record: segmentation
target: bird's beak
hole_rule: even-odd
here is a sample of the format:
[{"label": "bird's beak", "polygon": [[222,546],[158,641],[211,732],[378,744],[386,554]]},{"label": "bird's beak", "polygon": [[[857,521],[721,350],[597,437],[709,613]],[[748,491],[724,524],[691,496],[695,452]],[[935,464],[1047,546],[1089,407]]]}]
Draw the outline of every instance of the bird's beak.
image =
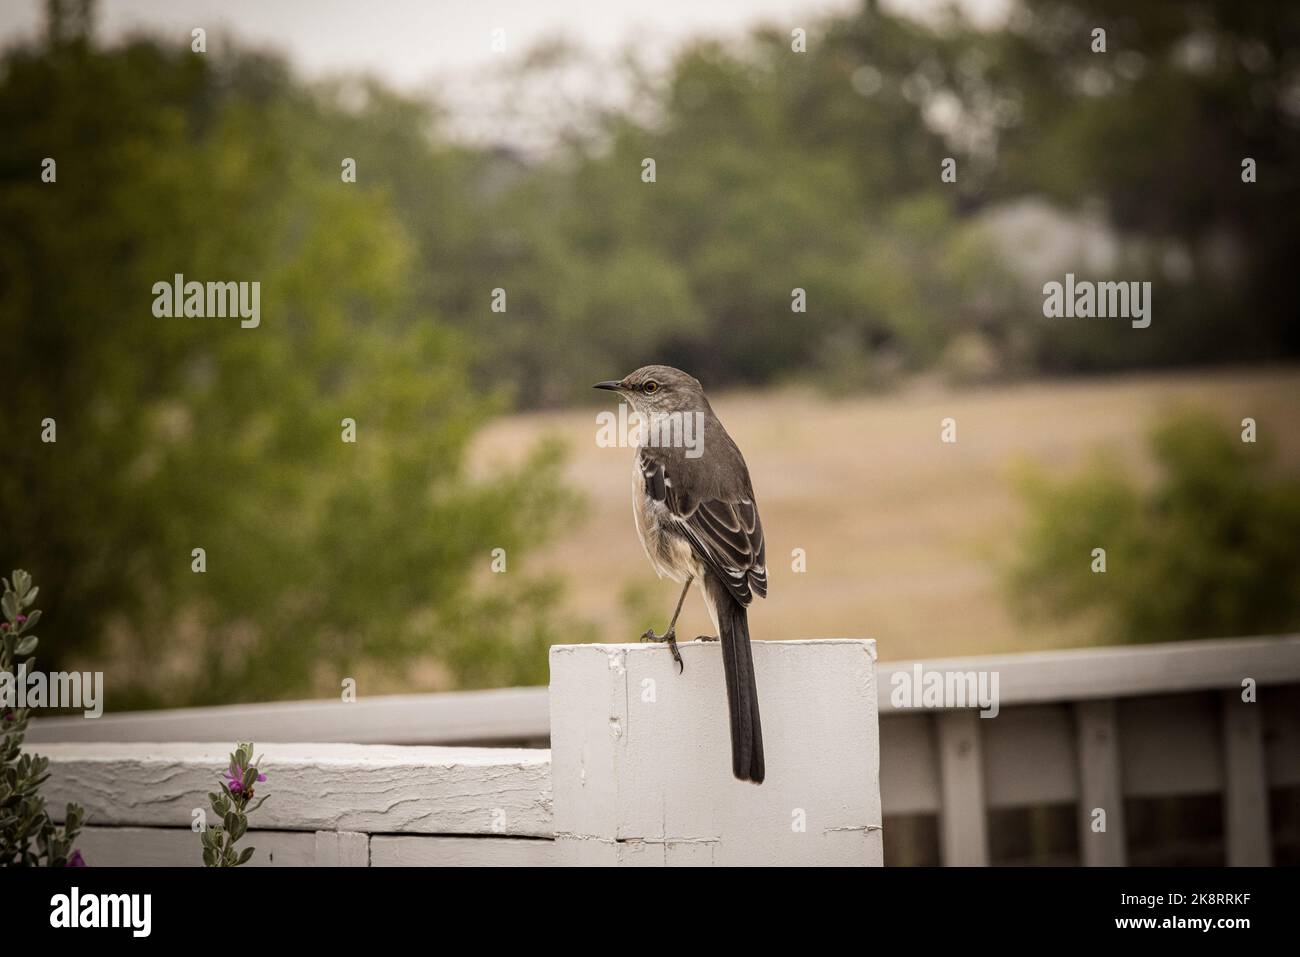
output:
[{"label": "bird's beak", "polygon": [[622,388],[622,383],[618,380],[607,380],[595,384],[592,388],[613,391],[620,391]]}]

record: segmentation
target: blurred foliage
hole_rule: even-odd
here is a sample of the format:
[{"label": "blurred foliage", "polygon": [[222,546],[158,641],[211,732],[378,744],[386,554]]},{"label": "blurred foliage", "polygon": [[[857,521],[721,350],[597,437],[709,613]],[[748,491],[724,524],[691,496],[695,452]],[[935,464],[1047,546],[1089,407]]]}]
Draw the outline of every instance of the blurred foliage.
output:
[{"label": "blurred foliage", "polygon": [[[443,289],[463,289],[456,301],[480,324],[487,308],[486,288],[508,288],[511,320],[494,346],[527,405],[571,402],[594,370],[627,370],[653,358],[690,369],[709,385],[809,376],[835,387],[867,387],[888,368],[925,366],[939,357],[948,335],[981,329],[996,337],[1019,292],[961,209],[962,193],[939,183],[940,161],[949,153],[941,137],[922,121],[902,77],[935,51],[936,36],[905,20],[864,13],[864,19],[830,24],[815,56],[793,54],[787,36],[759,31],[745,46],[704,42],[685,49],[665,76],[643,81],[635,96],[639,111],[610,115],[595,136],[567,144],[546,163],[521,171],[484,219],[493,256],[476,271],[441,269]],[[864,68],[888,75],[869,97],[858,92]],[[806,290],[807,312],[792,312],[792,290]],[[656,182],[641,182],[643,159],[655,159]]]},{"label": "blurred foliage", "polygon": [[[109,49],[92,41],[89,0],[51,0],[48,36],[8,50],[0,61],[0,316],[3,367],[0,564],[28,566],[59,593],[60,658],[93,649],[131,668],[112,677],[114,706],[279,697],[332,688],[359,663],[404,667],[419,655],[435,660],[453,686],[542,681],[548,641],[588,636],[582,626],[556,620],[557,580],[527,575],[526,553],[577,514],[558,481],[559,451],[543,447],[515,471],[471,481],[463,459],[474,432],[497,410],[585,401],[591,383],[653,360],[686,366],[711,386],[808,378],[834,390],[886,388],[909,372],[933,368],[959,383],[1027,373],[1294,357],[1299,352],[1292,275],[1300,169],[1300,8],[1212,0],[1174,5],[1095,0],[1020,0],[1003,29],[977,30],[955,17],[930,26],[882,11],[874,2],[808,24],[809,53],[792,53],[787,30],[757,29],[739,42],[689,44],[662,73],[627,64],[634,95],[625,110],[552,103],[561,135],[543,156],[456,142],[437,104],[355,77],[306,84],[278,57],[229,46],[198,56],[173,38],[136,38]],[[1044,200],[1073,216],[1099,209],[1123,241],[1115,278],[1156,278],[1152,328],[1041,319],[1041,295],[1008,262],[985,215],[1025,199]],[[178,272],[190,279],[260,281],[264,323],[152,317],[150,289]],[[534,94],[574,50],[549,44],[502,73]],[[506,547],[512,573],[488,576],[488,554]],[[1259,183],[1240,182],[1241,157],[1259,161]],[[1090,52],[1092,26],[1108,28],[1108,53]],[[58,184],[39,182],[42,158],[58,159]],[[338,441],[343,417],[357,419],[358,444]],[[44,418],[57,419],[58,443],[36,441]],[[357,159],[358,183],[340,182],[341,158]],[[944,157],[958,160],[957,183],[939,181]],[[190,572],[194,547],[207,549],[207,573]],[[493,289],[507,290],[508,312],[490,311]],[[790,311],[794,288],[806,289],[808,312]],[[641,182],[643,158],[656,160],[657,182]]]},{"label": "blurred foliage", "polygon": [[[0,499],[7,504],[0,563],[23,564],[51,585],[59,600],[57,666],[93,648],[124,667],[108,675],[113,707],[284,697],[334,688],[362,661],[396,668],[419,654],[440,660],[452,685],[544,682],[547,644],[556,639],[554,582],[527,576],[526,551],[575,515],[577,503],[558,483],[559,450],[539,448],[515,471],[471,482],[464,462],[467,441],[502,401],[475,390],[467,376],[472,344],[416,301],[418,246],[394,211],[393,186],[341,183],[339,140],[357,141],[359,120],[292,78],[278,60],[238,53],[212,59],[144,40],[101,52],[76,34],[6,56],[0,97],[0,339],[5,346]],[[192,280],[260,280],[262,324],[242,330],[237,319],[154,318],[152,285],[179,272]],[[380,103],[369,122],[416,127],[421,119]],[[486,575],[496,547],[508,550],[511,574]],[[57,158],[57,184],[43,184],[35,174],[45,156]],[[40,442],[42,419],[56,419],[57,443]],[[191,572],[191,549],[206,549],[206,573]],[[345,416],[357,420],[356,444],[340,440]]]},{"label": "blurred foliage", "polygon": [[[1291,263],[1300,240],[1300,218],[1277,213],[1300,206],[1300,6],[1211,0],[1174,4],[1135,4],[1117,0],[1020,0],[1008,28],[987,37],[987,55],[969,75],[965,100],[981,100],[980,89],[1002,90],[1009,98],[989,185],[988,200],[1035,193],[1070,210],[1099,203],[1128,248],[1120,269],[1154,279],[1159,315],[1142,335],[1105,335],[1081,323],[1037,340],[1034,366],[1049,371],[1260,359],[1300,353]],[[1082,39],[1098,26],[1107,28],[1107,53],[1095,55]],[[1258,182],[1243,184],[1241,163],[1248,156],[1258,163]]]},{"label": "blurred foliage", "polygon": [[[1022,0],[1001,30],[977,30],[955,17],[930,27],[884,12],[873,3],[808,25],[808,53],[792,53],[788,31],[759,30],[738,43],[700,42],[683,49],[663,75],[631,71],[631,106],[565,122],[558,148],[538,162],[504,151],[481,156],[478,168],[494,187],[404,195],[398,207],[421,240],[429,301],[467,329],[489,330],[487,376],[510,379],[521,405],[569,404],[590,380],[656,360],[688,367],[710,386],[806,377],[835,389],[888,386],[900,373],[936,366],[958,382],[1029,373],[1266,360],[1299,354],[1291,265],[1300,219],[1277,214],[1300,203],[1300,7],[1234,3],[1134,4],[1111,0]],[[1042,318],[1041,282],[1016,275],[987,215],[1028,200],[1049,204],[1075,225],[1095,215],[1114,233],[1110,261],[1102,272],[1073,252],[1047,276],[1152,280],[1157,316],[1138,334],[1120,322],[1056,322]],[[375,158],[409,155],[410,132],[372,141]],[[519,69],[518,99],[548,79],[543,65]],[[490,289],[509,290],[508,315],[488,312]],[[1107,28],[1107,53],[1091,52],[1093,27]],[[1241,160],[1258,161],[1258,183],[1241,182]],[[944,157],[957,160],[957,183],[939,181]],[[808,312],[791,312],[791,290],[806,289]],[[641,182],[642,159],[656,161],[656,183]]]},{"label": "blurred foliage", "polygon": [[[1300,623],[1300,478],[1276,474],[1268,444],[1242,442],[1239,435],[1200,413],[1187,411],[1169,417],[1153,431],[1150,444],[1159,475],[1149,486],[1135,480],[1112,462],[1103,460],[1075,478],[1057,484],[1032,471],[1021,482],[1031,515],[1012,576],[1015,599],[1025,611],[1065,618],[1080,616],[1098,625],[1104,639],[1134,642],[1295,632]],[[1093,572],[1092,550],[1105,548],[1106,572]]]}]

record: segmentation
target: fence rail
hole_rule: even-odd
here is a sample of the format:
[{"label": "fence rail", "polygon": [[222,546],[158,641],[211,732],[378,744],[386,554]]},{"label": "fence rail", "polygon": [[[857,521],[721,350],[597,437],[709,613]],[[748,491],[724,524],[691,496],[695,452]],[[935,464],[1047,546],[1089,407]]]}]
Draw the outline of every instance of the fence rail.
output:
[{"label": "fence rail", "polygon": [[[245,842],[262,852],[253,859],[262,864],[369,865],[443,859],[505,863],[537,862],[552,851],[553,825],[549,750],[328,744],[258,744],[258,749],[274,779],[267,785],[272,795],[254,814],[256,829]],[[40,746],[53,768],[45,793],[52,809],[73,801],[83,804],[92,823],[80,845],[91,862],[171,865],[198,862],[198,838],[189,825],[210,815],[205,795],[216,788],[214,771],[228,761],[229,747],[211,744],[53,743]]]},{"label": "fence rail", "polygon": [[[914,815],[938,817],[940,859],[947,864],[988,864],[990,813],[1047,804],[1076,806],[1080,860],[1086,864],[1126,864],[1125,798],[1221,795],[1224,842],[1228,864],[1270,864],[1269,790],[1300,787],[1300,635],[878,664],[879,790],[885,825]],[[268,760],[291,770],[284,817],[258,821],[275,837],[281,862],[358,863],[362,834],[369,863],[494,862],[507,863],[557,861],[553,826],[493,803],[512,824],[535,830],[503,832],[479,813],[475,831],[461,832],[426,807],[430,831],[378,819],[333,817],[304,803],[315,790],[343,800],[362,777],[339,767],[381,768],[374,791],[365,791],[346,810],[361,816],[368,798],[409,809],[441,799],[447,761],[462,755],[508,795],[520,787],[552,794],[551,753],[541,749],[373,748],[360,746],[547,743],[555,726],[555,673],[550,696],[545,688],[384,697],[353,702],[291,702],[33,721],[28,740],[51,758],[69,800],[91,784],[94,842],[134,842],[140,825],[172,820],[201,771],[209,775],[226,751],[155,742],[251,739],[267,745]],[[913,709],[895,706],[890,690],[914,677],[918,665],[924,673],[998,673],[1000,714],[982,720],[974,707]],[[106,766],[138,760],[141,781],[168,781],[161,798],[126,803],[131,813],[120,813]],[[780,677],[759,667],[766,730],[779,728]],[[808,661],[803,695],[812,700],[827,693],[825,668]],[[187,829],[144,842],[156,858],[169,846],[191,848]],[[697,674],[716,652],[696,646],[684,649]],[[410,781],[410,799],[383,790],[383,780]],[[632,661],[650,668],[667,657],[648,647]],[[1241,700],[1245,678],[1258,685],[1258,703]],[[1092,809],[1106,811],[1106,829],[1094,831]],[[609,702],[597,699],[597,715],[607,723]],[[828,646],[835,642],[775,643],[771,646]],[[697,846],[681,840],[675,853],[681,858]],[[676,688],[667,672],[656,679],[664,690]],[[533,757],[513,771],[513,754]],[[701,734],[717,731],[705,721]]]},{"label": "fence rail", "polygon": [[477,691],[362,697],[353,702],[315,700],[231,705],[109,714],[93,721],[77,717],[33,719],[26,739],[32,743],[81,741],[156,742],[208,740],[217,729],[229,739],[288,743],[308,741],[365,744],[419,745],[461,745],[545,741],[549,736],[548,693],[544,686]]}]

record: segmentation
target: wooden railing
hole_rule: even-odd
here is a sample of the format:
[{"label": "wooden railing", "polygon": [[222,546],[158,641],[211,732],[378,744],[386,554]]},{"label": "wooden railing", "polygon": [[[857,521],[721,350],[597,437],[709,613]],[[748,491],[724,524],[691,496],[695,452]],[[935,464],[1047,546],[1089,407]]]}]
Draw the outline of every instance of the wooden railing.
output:
[{"label": "wooden railing", "polygon": [[[1222,799],[1224,863],[1269,864],[1275,839],[1269,827],[1269,790],[1300,788],[1300,637],[1289,636],[878,664],[879,790],[886,833],[894,822],[937,819],[939,860],[948,864],[989,864],[989,814],[1042,806],[1072,805],[1078,829],[1078,861],[1087,864],[1126,864],[1125,799],[1217,795]],[[333,863],[377,863],[489,862],[539,863],[559,860],[555,824],[550,815],[552,756],[548,751],[471,748],[369,748],[364,745],[544,745],[551,739],[557,690],[554,653],[551,695],[543,688],[365,698],[352,702],[292,702],[34,721],[27,741],[55,762],[54,803],[89,799],[96,823],[88,839],[112,860],[126,860],[128,846],[141,847],[141,862],[192,852],[192,833],[142,827],[175,817],[220,762],[223,748],[141,746],[145,743],[250,739],[266,745],[268,764],[282,766],[292,786],[276,810],[256,821],[283,861]],[[674,685],[659,649],[622,646],[574,646],[628,652],[660,690],[690,688],[700,699],[667,696],[682,736],[697,722],[712,759],[725,758],[725,719],[716,710],[722,681],[714,649],[688,645],[689,685]],[[975,707],[897,708],[892,691],[914,678],[918,664],[924,674],[998,676],[998,715],[984,720]],[[782,725],[807,726],[782,694],[799,694],[823,707],[835,679],[810,656],[796,669],[805,685],[782,692],[791,679],[759,652],[759,680],[769,745]],[[449,776],[448,763],[507,792],[545,793],[530,816],[481,794],[473,799],[479,815],[452,827],[437,781]],[[649,844],[669,862],[707,846],[711,860],[726,859],[725,841],[705,830],[652,837]],[[565,685],[564,696],[587,699],[594,692],[597,720],[610,721],[608,689]],[[769,785],[763,787],[785,820],[808,801]],[[864,717],[850,707],[824,733],[851,739]],[[625,855],[648,846],[623,834],[593,844]],[[870,805],[856,805],[849,828],[866,835],[874,825]],[[305,805],[316,792],[336,795],[338,814]],[[391,779],[411,782],[407,794],[383,790]],[[393,809],[419,810],[423,831]],[[1255,684],[1257,702],[1243,701],[1243,681]],[[815,649],[823,643],[771,643],[772,647]],[[105,769],[124,763],[133,773],[115,778]],[[795,841],[783,852],[798,857],[805,846]],[[363,783],[358,767],[372,770],[374,783]],[[1105,811],[1105,830],[1096,830],[1097,810]],[[359,786],[363,792],[355,802],[345,792]],[[367,794],[379,803],[363,814]]]},{"label": "wooden railing", "polygon": [[[1300,786],[1300,637],[1290,636],[921,661],[925,672],[996,672],[999,676],[1000,712],[995,719],[981,719],[974,709],[917,712],[892,708],[889,694],[895,675],[914,670],[917,661],[880,664],[882,801],[888,829],[891,816],[938,815],[942,863],[965,865],[989,864],[988,821],[990,812],[1049,805],[1074,805],[1078,830],[1079,862],[1090,866],[1126,864],[1125,799],[1220,795],[1223,800],[1223,840],[1227,865],[1271,863],[1268,790]],[[1255,703],[1243,701],[1243,681],[1251,679],[1257,687]],[[1094,831],[1095,808],[1106,811],[1106,830]]]}]

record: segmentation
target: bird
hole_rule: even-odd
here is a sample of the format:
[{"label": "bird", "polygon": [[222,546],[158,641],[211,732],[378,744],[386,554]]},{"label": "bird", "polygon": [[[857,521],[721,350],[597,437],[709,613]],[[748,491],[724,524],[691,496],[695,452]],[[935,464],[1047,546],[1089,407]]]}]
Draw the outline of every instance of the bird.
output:
[{"label": "bird", "polygon": [[638,538],[658,575],[684,584],[665,635],[647,629],[641,640],[666,643],[682,674],[685,668],[677,646],[675,625],[692,582],[700,589],[717,634],[696,640],[720,640],[729,710],[733,776],[760,785],[766,777],[763,742],[747,610],[755,595],[767,597],[764,535],[748,468],[742,454],[714,413],[698,379],[667,365],[646,365],[618,380],[598,381],[593,388],[616,392],[630,404],[640,420],[640,435],[633,464],[633,511]]}]

